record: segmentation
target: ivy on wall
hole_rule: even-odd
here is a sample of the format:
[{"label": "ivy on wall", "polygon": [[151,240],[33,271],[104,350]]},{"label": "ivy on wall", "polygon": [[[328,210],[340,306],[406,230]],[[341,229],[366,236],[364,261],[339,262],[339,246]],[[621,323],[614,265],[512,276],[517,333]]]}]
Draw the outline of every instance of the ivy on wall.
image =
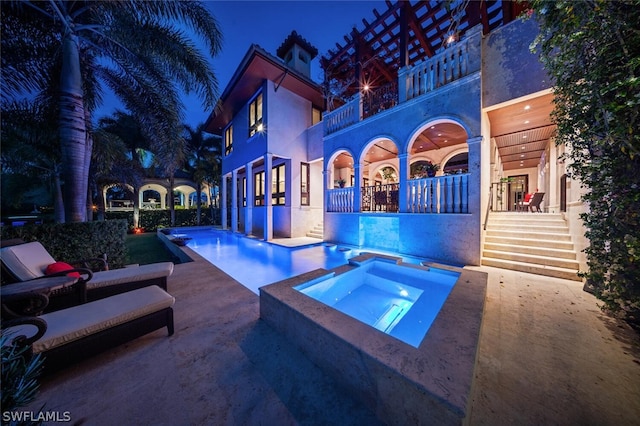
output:
[{"label": "ivy on wall", "polygon": [[593,292],[604,303],[603,308],[619,315],[634,325],[640,324],[640,31],[640,1],[613,2],[605,0],[581,1],[535,0],[528,2],[532,9],[527,13],[539,21],[541,32],[531,49],[540,52],[542,62],[554,82],[555,108],[551,118],[557,125],[557,144],[564,144],[566,148],[565,159],[570,176],[580,181],[585,191],[583,199],[588,204],[588,211],[581,215],[589,242],[586,252],[589,270],[582,273],[586,280],[586,289]]}]

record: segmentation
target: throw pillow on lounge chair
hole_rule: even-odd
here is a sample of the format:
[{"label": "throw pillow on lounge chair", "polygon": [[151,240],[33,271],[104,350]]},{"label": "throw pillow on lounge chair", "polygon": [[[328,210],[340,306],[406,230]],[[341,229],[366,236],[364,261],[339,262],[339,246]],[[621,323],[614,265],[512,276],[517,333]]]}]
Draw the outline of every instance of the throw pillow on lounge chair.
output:
[{"label": "throw pillow on lounge chair", "polygon": [[[157,263],[133,267],[94,272],[92,278],[86,282],[87,301],[95,300],[115,294],[151,285],[157,285],[167,291],[167,277],[173,273],[173,262],[159,262]],[[45,277],[46,268],[57,262],[39,242],[31,242],[0,249],[2,264],[18,281],[22,282]],[[82,269],[73,269],[79,271],[82,275]]]}]

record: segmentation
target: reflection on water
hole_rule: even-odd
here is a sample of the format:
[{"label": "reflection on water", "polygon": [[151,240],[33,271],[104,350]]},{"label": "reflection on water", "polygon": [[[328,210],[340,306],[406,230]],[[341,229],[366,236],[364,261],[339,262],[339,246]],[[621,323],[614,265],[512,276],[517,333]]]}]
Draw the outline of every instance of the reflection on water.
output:
[{"label": "reflection on water", "polygon": [[191,238],[186,245],[258,295],[258,287],[320,268],[329,269],[348,263],[348,259],[359,254],[358,250],[341,251],[335,246],[329,247],[321,244],[314,246],[299,248],[287,248],[246,237],[226,231],[216,230],[207,230],[203,231],[189,231],[184,234]]}]

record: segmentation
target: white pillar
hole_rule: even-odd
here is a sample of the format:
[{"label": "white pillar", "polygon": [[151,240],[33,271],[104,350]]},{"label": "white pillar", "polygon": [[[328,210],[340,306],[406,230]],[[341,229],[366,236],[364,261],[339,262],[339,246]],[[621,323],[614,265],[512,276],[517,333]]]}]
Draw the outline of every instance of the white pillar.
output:
[{"label": "white pillar", "polygon": [[225,174],[222,178],[222,184],[221,203],[221,225],[224,230],[228,229],[227,216],[227,177]]},{"label": "white pillar", "polygon": [[264,184],[264,204],[265,208],[264,221],[264,240],[269,242],[273,237],[273,216],[272,193],[272,166],[273,154],[267,152],[264,156],[264,177],[265,175]]},{"label": "white pillar", "polygon": [[245,167],[246,175],[246,205],[244,209],[245,219],[245,235],[252,235],[253,226],[252,222],[253,216],[253,212],[254,198],[255,200],[253,185],[254,181],[252,169],[252,163],[248,162]]},{"label": "white pillar", "polygon": [[232,193],[231,220],[232,228],[232,232],[238,232],[238,196],[237,191],[238,193],[237,176],[237,169],[232,170],[232,190],[231,188]]}]

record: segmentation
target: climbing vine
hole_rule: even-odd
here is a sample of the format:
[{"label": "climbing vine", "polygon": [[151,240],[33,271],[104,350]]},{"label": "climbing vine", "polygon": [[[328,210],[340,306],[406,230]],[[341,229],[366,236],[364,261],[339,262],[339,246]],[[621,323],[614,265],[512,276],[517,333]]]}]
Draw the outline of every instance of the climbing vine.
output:
[{"label": "climbing vine", "polygon": [[579,1],[535,0],[528,2],[532,9],[527,13],[539,22],[542,31],[531,48],[539,53],[545,68],[554,81],[555,106],[552,118],[557,126],[556,142],[566,146],[564,158],[571,176],[580,181],[585,190],[583,200],[587,203],[588,211],[580,216],[584,223],[589,244],[585,251],[589,270],[581,274],[586,278],[586,288],[591,291],[603,302],[603,309],[619,314],[632,323],[640,324],[640,5],[640,1],[613,1],[601,0]]}]

